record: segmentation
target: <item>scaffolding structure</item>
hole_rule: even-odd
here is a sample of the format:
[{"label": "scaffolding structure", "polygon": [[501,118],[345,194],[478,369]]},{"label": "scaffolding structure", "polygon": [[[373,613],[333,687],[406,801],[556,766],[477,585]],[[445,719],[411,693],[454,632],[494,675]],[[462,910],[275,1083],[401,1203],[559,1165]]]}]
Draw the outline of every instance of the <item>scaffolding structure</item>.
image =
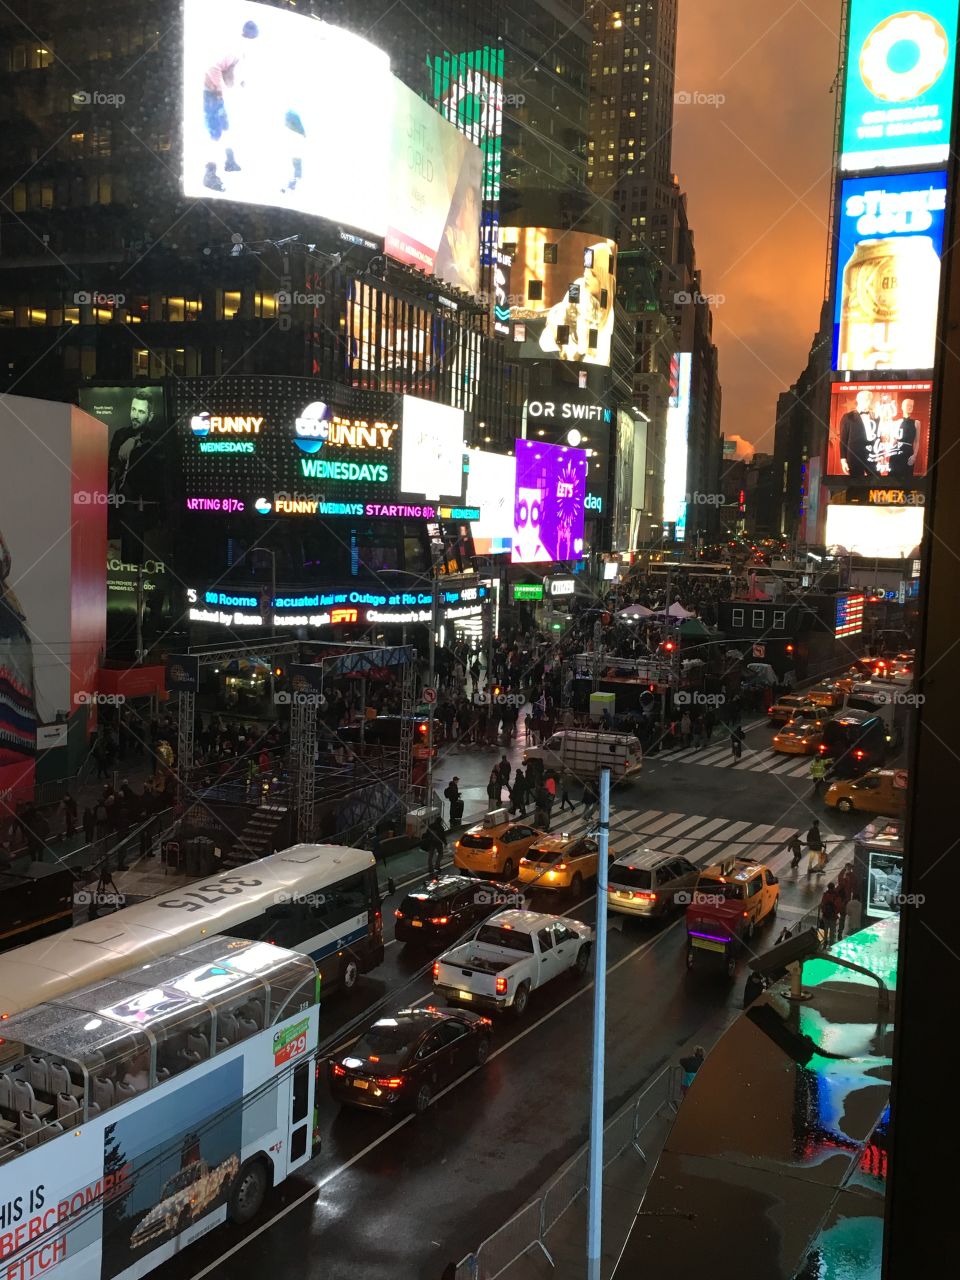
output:
[{"label": "scaffolding structure", "polygon": [[[313,664],[321,668],[321,682],[345,676],[362,678],[384,669],[401,668],[401,731],[399,749],[399,772],[396,800],[405,815],[413,806],[413,716],[416,704],[417,652],[413,646],[388,647],[314,642],[311,647],[325,650]],[[315,777],[318,708],[309,702],[295,699],[291,709],[291,758],[295,772],[296,831],[298,840],[305,841],[316,839],[317,831]],[[368,812],[358,816],[357,825],[367,831],[382,815],[380,788],[373,783],[361,793],[366,799]]]}]

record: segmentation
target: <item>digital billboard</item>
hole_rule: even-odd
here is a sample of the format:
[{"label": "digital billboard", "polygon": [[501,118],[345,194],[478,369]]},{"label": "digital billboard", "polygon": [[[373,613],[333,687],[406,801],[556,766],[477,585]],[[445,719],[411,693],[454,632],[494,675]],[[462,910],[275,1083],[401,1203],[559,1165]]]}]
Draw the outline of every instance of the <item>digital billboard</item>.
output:
[{"label": "digital billboard", "polygon": [[395,77],[392,81],[393,100],[389,207],[385,252],[398,261],[417,267],[475,295],[479,290],[481,152],[458,129]]},{"label": "digital billboard", "polygon": [[841,553],[884,559],[911,558],[918,555],[923,532],[923,506],[875,507],[831,504],[827,508],[824,540],[827,547],[839,549]]},{"label": "digital billboard", "polygon": [[838,238],[833,351],[835,371],[899,370],[906,371],[932,369],[934,362],[947,179],[945,172],[934,171],[907,175],[842,180],[837,229]]},{"label": "digital billboard", "polygon": [[692,356],[689,352],[676,353],[671,365],[671,393],[668,401],[664,468],[663,522],[676,525],[675,538],[679,541],[684,541],[687,505],[688,436],[691,398]]},{"label": "digital billboard", "polygon": [[480,147],[483,157],[482,197],[486,201],[498,201],[500,192],[503,116],[504,49],[488,47],[456,54],[446,50],[426,59],[433,78],[433,98],[438,110],[468,138]]},{"label": "digital billboard", "polygon": [[515,353],[523,358],[542,359],[549,356],[565,361],[609,366],[611,355],[616,287],[616,242],[581,232],[534,228],[505,228],[501,230],[501,246],[511,258],[510,289],[510,336],[520,349]]},{"label": "digital billboard", "polygon": [[461,497],[463,488],[464,410],[412,396],[403,395],[403,435],[401,461],[401,489],[407,494],[419,494],[426,498]]},{"label": "digital billboard", "polygon": [[583,449],[588,457],[588,474],[585,507],[588,516],[599,518],[607,516],[610,459],[614,414],[612,409],[598,402],[596,396],[585,390],[565,388],[556,390],[556,399],[529,399],[525,406],[525,437],[532,439],[543,439],[549,443],[564,444]]},{"label": "digital billboard", "polygon": [[469,469],[466,487],[466,503],[479,509],[479,518],[472,522],[471,528],[476,555],[487,555],[508,552],[512,549],[514,522],[514,496],[516,485],[516,457],[472,449],[467,451]]},{"label": "digital billboard", "polygon": [[389,183],[383,180],[390,167],[393,94],[388,55],[360,36],[321,21],[245,0],[184,0],[183,187],[186,196],[276,206],[312,214],[381,236],[388,230]]},{"label": "digital billboard", "polygon": [[827,458],[827,477],[871,483],[883,480],[909,485],[913,480],[926,475],[929,453],[932,395],[932,383],[928,381],[910,382],[856,382],[834,383],[831,389],[831,408]]},{"label": "digital billboard", "polygon": [[[463,481],[463,411],[419,399],[338,387],[313,379],[281,376],[178,379],[171,387],[171,421],[176,428],[181,452],[185,510],[212,516],[237,515],[403,519],[435,518],[437,511],[433,498],[442,497],[460,501]],[[404,438],[413,442],[404,460]]]},{"label": "digital billboard", "polygon": [[579,559],[584,556],[584,502],[586,494],[587,460],[584,450],[518,438],[516,442],[516,481],[512,563],[535,563]]},{"label": "digital billboard", "polygon": [[845,171],[931,165],[947,162],[949,152],[958,11],[958,0],[926,0],[913,8],[905,8],[901,0],[851,0],[848,22],[848,45],[840,168]]}]

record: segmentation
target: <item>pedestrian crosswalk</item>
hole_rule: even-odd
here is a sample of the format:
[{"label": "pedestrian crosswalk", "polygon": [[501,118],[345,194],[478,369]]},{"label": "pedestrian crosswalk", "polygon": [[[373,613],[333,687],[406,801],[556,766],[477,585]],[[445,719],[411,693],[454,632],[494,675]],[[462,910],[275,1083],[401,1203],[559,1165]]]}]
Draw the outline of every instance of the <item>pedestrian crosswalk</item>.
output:
[{"label": "pedestrian crosswalk", "polygon": [[809,777],[810,757],[778,753],[766,746],[761,749],[754,749],[745,743],[740,760],[734,758],[729,741],[725,740],[721,745],[711,745],[703,749],[687,748],[666,754],[662,758],[665,763],[669,762],[763,773],[783,777]]},{"label": "pedestrian crosswalk", "polygon": [[[611,816],[609,842],[611,851],[618,857],[641,849],[683,856],[700,867],[731,857],[747,858],[769,864],[785,849],[786,843],[797,830],[796,826],[780,826],[770,823],[756,823],[649,809],[637,812],[614,811]],[[596,817],[585,820],[579,811],[565,823],[563,814],[554,813],[551,824],[551,834],[581,835],[596,828]]]}]

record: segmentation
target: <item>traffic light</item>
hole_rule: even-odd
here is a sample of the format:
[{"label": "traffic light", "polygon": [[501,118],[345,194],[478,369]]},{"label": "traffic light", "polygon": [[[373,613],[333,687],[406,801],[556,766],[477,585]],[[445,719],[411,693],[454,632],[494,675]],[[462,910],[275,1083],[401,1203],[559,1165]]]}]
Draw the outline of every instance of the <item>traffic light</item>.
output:
[{"label": "traffic light", "polygon": [[794,646],[792,643],[788,643],[785,650],[788,655],[794,653]]},{"label": "traffic light", "polygon": [[676,647],[675,642],[668,640],[663,643],[662,647],[665,652],[672,653]]},{"label": "traffic light", "polygon": [[284,674],[284,670],[282,666],[278,665],[274,667],[273,674],[275,678],[282,678]]}]

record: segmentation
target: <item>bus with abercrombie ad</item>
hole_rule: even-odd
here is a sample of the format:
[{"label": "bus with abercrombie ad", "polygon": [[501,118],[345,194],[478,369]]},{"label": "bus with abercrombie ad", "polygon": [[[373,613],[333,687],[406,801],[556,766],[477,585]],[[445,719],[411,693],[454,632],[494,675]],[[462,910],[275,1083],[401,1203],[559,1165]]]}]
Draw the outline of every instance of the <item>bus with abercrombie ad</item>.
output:
[{"label": "bus with abercrombie ad", "polygon": [[32,1008],[4,1021],[0,1053],[0,1274],[7,1280],[133,1280],[150,1272],[226,1219],[245,1224],[260,1210],[267,1192],[319,1151],[315,1107],[319,983],[316,964],[307,956],[261,942],[215,936]]}]

